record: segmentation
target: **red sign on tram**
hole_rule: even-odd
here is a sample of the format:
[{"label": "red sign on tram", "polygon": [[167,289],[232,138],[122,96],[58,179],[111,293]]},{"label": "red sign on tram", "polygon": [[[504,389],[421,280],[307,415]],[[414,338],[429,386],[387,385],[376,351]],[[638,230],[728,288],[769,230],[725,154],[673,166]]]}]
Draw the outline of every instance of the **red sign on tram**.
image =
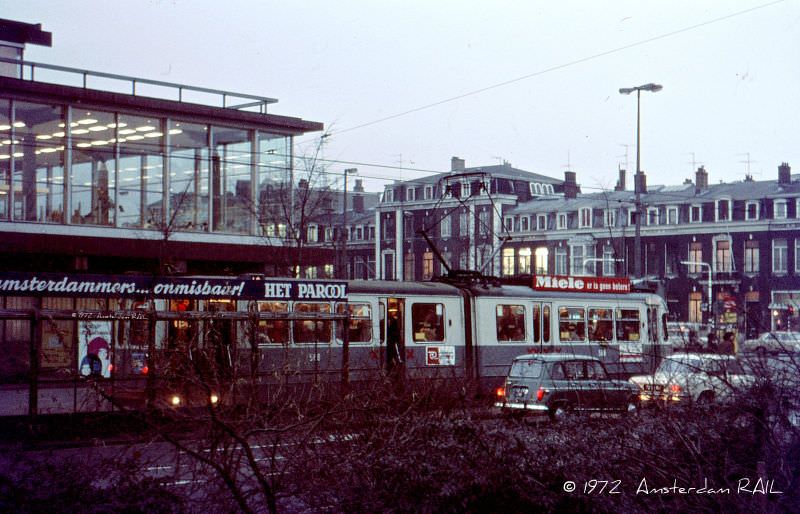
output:
[{"label": "red sign on tram", "polygon": [[545,291],[582,292],[589,293],[629,293],[631,290],[631,283],[628,278],[610,277],[590,277],[560,276],[538,275],[533,277],[533,281],[532,286],[534,290]]}]

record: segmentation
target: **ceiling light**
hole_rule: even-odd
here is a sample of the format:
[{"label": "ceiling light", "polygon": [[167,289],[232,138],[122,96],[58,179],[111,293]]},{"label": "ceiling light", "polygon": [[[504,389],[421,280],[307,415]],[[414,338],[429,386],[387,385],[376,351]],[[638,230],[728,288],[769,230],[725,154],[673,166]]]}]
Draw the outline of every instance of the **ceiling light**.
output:
[{"label": "ceiling light", "polygon": [[26,125],[24,122],[20,121],[17,121],[13,123],[13,126],[18,128],[23,127],[27,126]]},{"label": "ceiling light", "polygon": [[53,136],[48,134],[40,134],[36,136],[36,139],[41,140],[45,140],[52,139]]},{"label": "ceiling light", "polygon": [[145,138],[141,135],[131,135],[127,137],[127,140],[132,141],[137,141]]},{"label": "ceiling light", "polygon": [[144,125],[146,126],[141,126],[136,128],[137,131],[142,132],[146,132],[156,130],[156,127],[155,127],[148,125]]},{"label": "ceiling light", "polygon": [[180,129],[174,128],[176,129],[171,129],[167,132],[172,135],[178,134],[180,134],[183,132],[182,129]]},{"label": "ceiling light", "polygon": [[144,137],[151,138],[159,137],[163,136],[163,133],[159,132],[149,132],[144,134]]},{"label": "ceiling light", "polygon": [[65,132],[61,131],[53,133],[53,137],[57,137],[60,138],[65,136]]},{"label": "ceiling light", "polygon": [[72,134],[79,134],[77,135],[87,134],[89,131],[86,129],[76,129],[72,131]]},{"label": "ceiling light", "polygon": [[7,124],[4,124],[0,125],[0,131],[2,131],[9,130],[11,127],[12,126]]},{"label": "ceiling light", "polygon": [[107,130],[107,127],[103,125],[96,125],[95,126],[91,126],[88,130],[96,132]]},{"label": "ceiling light", "polygon": [[82,143],[78,143],[76,146],[79,148],[84,148],[92,146],[91,143],[88,143],[84,142]]},{"label": "ceiling light", "polygon": [[94,124],[98,122],[98,120],[90,118],[86,118],[84,119],[78,120],[77,123],[83,125],[89,125]]},{"label": "ceiling light", "polygon": [[24,155],[24,153],[22,152],[16,152],[12,154],[14,155],[12,156],[17,157],[23,157]]},{"label": "ceiling light", "polygon": [[96,146],[106,145],[108,142],[105,140],[96,140],[91,142],[91,145]]},{"label": "ceiling light", "polygon": [[119,134],[125,135],[128,134],[132,134],[136,132],[136,130],[134,129],[121,129],[123,130],[119,130]]}]

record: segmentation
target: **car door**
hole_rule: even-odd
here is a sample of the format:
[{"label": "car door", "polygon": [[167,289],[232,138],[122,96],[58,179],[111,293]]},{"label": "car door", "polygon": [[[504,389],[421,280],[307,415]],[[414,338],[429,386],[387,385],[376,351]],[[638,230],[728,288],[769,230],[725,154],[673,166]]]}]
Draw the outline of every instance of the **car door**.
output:
[{"label": "car door", "polygon": [[598,361],[591,361],[587,363],[587,372],[593,380],[596,387],[596,407],[606,409],[617,409],[621,408],[626,404],[629,394],[627,384],[621,381],[611,379],[602,363]]},{"label": "car door", "polygon": [[583,360],[568,360],[563,363],[566,376],[566,387],[565,396],[568,400],[571,407],[580,410],[590,408],[595,400],[593,397],[594,393],[592,385],[587,378],[585,363]]}]

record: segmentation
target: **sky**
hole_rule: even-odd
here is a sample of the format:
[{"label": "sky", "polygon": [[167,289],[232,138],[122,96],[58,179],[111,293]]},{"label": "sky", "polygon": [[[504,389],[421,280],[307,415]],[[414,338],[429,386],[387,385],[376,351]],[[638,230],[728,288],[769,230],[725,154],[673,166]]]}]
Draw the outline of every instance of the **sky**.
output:
[{"label": "sky", "polygon": [[[451,156],[461,157],[469,168],[510,162],[516,168],[563,179],[565,169],[575,171],[583,192],[614,188],[620,167],[629,170],[627,182],[631,189],[636,165],[636,95],[620,95],[619,89],[653,82],[664,86],[659,93],[641,93],[641,165],[649,184],[680,184],[703,164],[712,183],[742,181],[749,172],[755,180],[776,180],[779,163],[787,162],[800,174],[800,0],[546,1],[358,1],[130,0],[124,1],[0,0],[0,17],[41,25],[53,35],[53,47],[28,46],[25,60],[277,98],[269,112],[324,123],[326,136],[320,153],[332,177],[340,177],[346,168],[356,168],[367,189],[376,191],[396,179],[408,180],[450,170]],[[296,138],[297,155],[314,155],[322,132]]]}]

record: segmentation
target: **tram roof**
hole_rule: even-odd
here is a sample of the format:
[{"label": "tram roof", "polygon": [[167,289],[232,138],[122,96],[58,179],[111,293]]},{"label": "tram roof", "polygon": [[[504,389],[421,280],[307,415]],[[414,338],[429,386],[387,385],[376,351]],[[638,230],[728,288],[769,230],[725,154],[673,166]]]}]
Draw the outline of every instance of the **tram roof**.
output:
[{"label": "tram roof", "polygon": [[470,289],[474,296],[491,297],[518,297],[541,298],[574,299],[587,302],[594,298],[601,300],[642,300],[654,296],[654,294],[645,292],[615,293],[594,293],[572,292],[550,291],[539,291],[527,286],[517,285],[483,286],[481,285],[473,285]]},{"label": "tram roof", "polygon": [[349,294],[358,293],[389,295],[396,294],[405,295],[410,294],[459,296],[459,289],[455,286],[439,282],[416,282],[394,281],[372,280],[354,280],[349,282],[349,286],[348,290]]}]

